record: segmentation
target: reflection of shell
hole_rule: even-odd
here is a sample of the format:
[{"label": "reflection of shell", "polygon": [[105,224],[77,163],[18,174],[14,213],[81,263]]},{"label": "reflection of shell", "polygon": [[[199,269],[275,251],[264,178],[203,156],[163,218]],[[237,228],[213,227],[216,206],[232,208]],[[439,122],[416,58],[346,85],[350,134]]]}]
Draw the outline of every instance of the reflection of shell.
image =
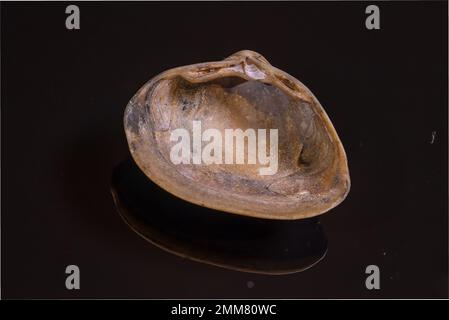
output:
[{"label": "reflection of shell", "polygon": [[[141,170],[152,180],[166,190],[183,199],[200,205],[233,213],[263,218],[280,219],[299,219],[323,213],[339,204],[349,192],[350,182],[345,151],[330,120],[313,94],[300,82],[286,73],[272,66],[260,55],[251,51],[241,51],[220,62],[209,62],[171,69],[153,78],[138,91],[127,106],[124,117],[126,134],[132,155]],[[193,120],[202,122],[203,130],[214,127],[222,132],[227,128],[236,129],[279,129],[279,169],[274,175],[258,175],[259,164],[215,164],[211,165],[173,164],[170,160],[170,149],[173,144],[170,140],[170,131],[179,128],[191,129]]]},{"label": "reflection of shell", "polygon": [[[116,207],[120,215],[132,230],[151,243],[173,254],[196,261],[238,271],[274,275],[295,273],[309,269],[325,258],[327,250],[327,239],[317,217],[293,221],[258,219],[224,213],[187,203],[166,193],[149,180],[132,161],[124,161],[114,169],[111,184],[111,190]],[[154,196],[149,199],[148,194]],[[177,209],[181,207],[182,213]]]}]

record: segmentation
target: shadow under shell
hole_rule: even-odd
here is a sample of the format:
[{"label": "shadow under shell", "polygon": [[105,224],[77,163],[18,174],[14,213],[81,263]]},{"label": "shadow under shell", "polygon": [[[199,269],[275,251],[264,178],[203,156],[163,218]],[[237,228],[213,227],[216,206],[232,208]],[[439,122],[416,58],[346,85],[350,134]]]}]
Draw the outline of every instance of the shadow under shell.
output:
[{"label": "shadow under shell", "polygon": [[118,212],[127,224],[142,237],[158,247],[177,255],[200,262],[240,271],[267,274],[285,274],[299,272],[309,268],[324,258],[327,250],[327,240],[317,217],[299,220],[274,220],[253,218],[222,212],[192,204],[175,197],[159,187],[146,177],[132,160],[128,159],[117,166],[114,170],[112,176],[111,190]]}]

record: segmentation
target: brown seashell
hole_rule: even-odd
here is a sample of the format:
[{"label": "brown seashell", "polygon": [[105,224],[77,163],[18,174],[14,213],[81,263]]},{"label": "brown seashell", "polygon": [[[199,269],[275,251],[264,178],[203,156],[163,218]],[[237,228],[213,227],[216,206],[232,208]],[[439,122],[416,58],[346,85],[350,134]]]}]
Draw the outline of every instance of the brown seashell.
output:
[{"label": "brown seashell", "polygon": [[[189,202],[219,210],[248,216],[273,219],[299,219],[323,214],[343,201],[349,191],[350,181],[345,151],[330,120],[314,95],[297,79],[272,66],[258,53],[245,50],[237,53],[222,61],[196,64],[172,69],[158,75],[145,84],[130,101],[125,111],[124,124],[129,147],[134,160],[147,177],[169,192]],[[243,164],[235,163],[239,152],[236,138],[230,150],[235,154],[231,164],[226,163],[226,140],[222,140],[222,153],[211,152],[217,162],[209,164],[201,157],[209,140],[192,143],[190,159],[198,155],[200,162],[174,164],[170,157],[175,142],[171,138],[174,129],[185,128],[195,141],[195,125],[200,123],[202,130],[215,129],[225,138],[227,129],[255,130],[266,129],[267,134],[277,130],[278,140],[276,156],[277,164],[270,174],[260,174],[267,164],[254,155],[256,162],[250,162],[251,148],[247,139],[244,147]],[[265,139],[267,152],[276,146],[271,136],[257,135],[258,142]]]}]

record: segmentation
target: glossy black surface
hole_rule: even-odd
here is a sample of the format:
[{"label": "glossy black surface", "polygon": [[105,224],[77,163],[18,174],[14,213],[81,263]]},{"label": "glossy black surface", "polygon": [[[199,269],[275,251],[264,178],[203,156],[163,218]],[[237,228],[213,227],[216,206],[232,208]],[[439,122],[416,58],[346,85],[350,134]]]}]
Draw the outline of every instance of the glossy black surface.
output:
[{"label": "glossy black surface", "polygon": [[318,218],[290,221],[259,219],[230,214],[187,203],[159,188],[144,175],[133,161],[130,159],[118,165],[113,171],[111,187],[118,212],[131,228],[151,242],[175,254],[195,260],[236,270],[266,274],[285,274],[298,272],[308,269],[324,257],[327,249],[327,242]]},{"label": "glossy black surface", "polygon": [[[2,141],[1,291],[4,298],[375,298],[414,298],[447,297],[447,160],[447,2],[381,2],[381,30],[371,31],[365,29],[365,3],[217,3],[80,3],[81,28],[78,32],[65,29],[65,3],[1,3]],[[250,49],[261,53],[274,65],[296,77],[313,91],[330,117],[347,151],[352,184],[348,198],[340,205],[319,219],[329,242],[325,258],[308,271],[283,276],[259,275],[229,270],[183,259],[153,246],[130,230],[116,212],[110,190],[112,170],[129,156],[122,121],[124,108],[137,89],[153,76],[172,67],[210,60],[219,60],[241,49]],[[197,209],[181,201],[173,206],[156,193],[147,195],[162,216],[168,212],[195,214]],[[64,270],[69,263],[79,265],[81,272],[81,291],[66,290]],[[365,268],[371,264],[379,265],[381,273],[381,290],[368,291],[365,287]]]}]

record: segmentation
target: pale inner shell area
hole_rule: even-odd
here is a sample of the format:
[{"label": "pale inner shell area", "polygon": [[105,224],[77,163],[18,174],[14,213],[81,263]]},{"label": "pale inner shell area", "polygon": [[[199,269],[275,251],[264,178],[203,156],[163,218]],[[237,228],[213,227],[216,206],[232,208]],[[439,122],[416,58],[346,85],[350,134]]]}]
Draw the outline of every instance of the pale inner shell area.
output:
[{"label": "pale inner shell area", "polygon": [[[322,121],[309,103],[289,95],[274,85],[254,80],[247,80],[237,77],[228,77],[202,83],[192,83],[180,77],[169,79],[163,79],[156,83],[148,94],[146,103],[148,115],[158,150],[167,162],[171,164],[170,155],[171,148],[178,142],[170,141],[172,131],[179,128],[187,129],[191,138],[189,151],[194,152],[192,140],[193,134],[192,121],[201,121],[201,132],[210,129],[218,129],[223,139],[222,158],[224,163],[225,155],[225,129],[254,129],[257,137],[257,129],[267,129],[267,149],[269,153],[269,129],[278,129],[278,171],[272,175],[260,175],[259,168],[268,166],[258,162],[254,164],[248,164],[248,144],[245,138],[245,164],[172,164],[173,168],[186,178],[207,188],[249,195],[271,195],[280,194],[289,195],[303,192],[305,188],[314,187],[303,184],[306,178],[318,174],[333,163],[333,146]],[[287,176],[294,187],[279,190],[270,186],[282,185]],[[203,150],[210,141],[202,141]],[[237,150],[234,142],[234,158]]]}]

